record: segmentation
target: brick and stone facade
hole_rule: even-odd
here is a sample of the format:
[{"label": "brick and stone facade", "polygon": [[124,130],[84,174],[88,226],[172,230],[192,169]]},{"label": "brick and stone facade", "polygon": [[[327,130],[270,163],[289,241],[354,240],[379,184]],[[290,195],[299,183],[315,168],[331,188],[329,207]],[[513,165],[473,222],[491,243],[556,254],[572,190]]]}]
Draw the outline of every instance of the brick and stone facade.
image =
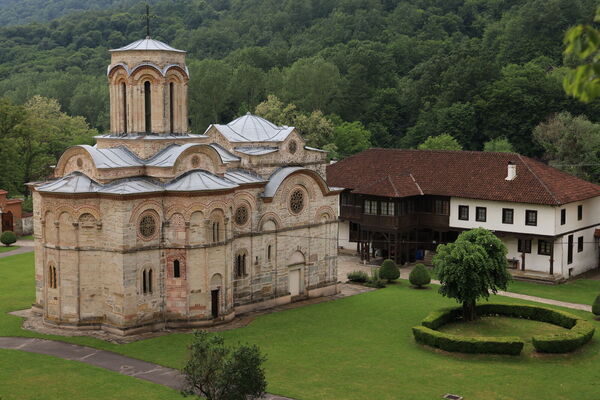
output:
[{"label": "brick and stone facade", "polygon": [[[328,187],[324,180],[326,156],[322,151],[305,147],[303,139],[293,128],[278,127],[250,114],[225,125],[212,125],[203,136],[187,134],[187,71],[184,53],[147,38],[143,46],[129,46],[113,51],[108,76],[111,98],[111,133],[98,137],[96,146],[76,146],[67,150],[57,164],[54,181],[33,187],[34,206],[36,298],[33,310],[42,314],[46,323],[75,329],[101,329],[123,335],[171,327],[205,326],[232,320],[236,314],[309,297],[336,293],[338,191]],[[243,143],[233,142],[219,132],[226,127],[239,130]],[[267,135],[257,140],[255,129]],[[142,125],[150,120],[151,132]],[[143,106],[151,104],[150,114]]]}]

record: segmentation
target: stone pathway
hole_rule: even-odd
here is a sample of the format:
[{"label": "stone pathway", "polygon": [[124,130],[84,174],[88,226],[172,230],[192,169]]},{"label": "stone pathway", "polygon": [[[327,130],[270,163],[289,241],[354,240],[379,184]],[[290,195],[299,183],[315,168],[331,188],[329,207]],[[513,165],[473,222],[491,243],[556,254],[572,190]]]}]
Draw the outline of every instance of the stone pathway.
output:
[{"label": "stone pathway", "polygon": [[18,242],[14,244],[22,247],[19,248],[14,250],[13,250],[1,253],[0,254],[0,258],[26,253],[28,253],[34,251],[33,242],[21,242],[26,244],[18,244]]},{"label": "stone pathway", "polygon": [[[33,338],[7,337],[0,337],[0,349],[19,350],[28,352],[48,355],[67,360],[76,361],[99,367],[125,375],[131,376],[175,389],[180,390],[184,379],[178,370],[173,369],[106,351],[57,341]],[[268,394],[262,399],[267,400],[293,400],[289,398]]]}]

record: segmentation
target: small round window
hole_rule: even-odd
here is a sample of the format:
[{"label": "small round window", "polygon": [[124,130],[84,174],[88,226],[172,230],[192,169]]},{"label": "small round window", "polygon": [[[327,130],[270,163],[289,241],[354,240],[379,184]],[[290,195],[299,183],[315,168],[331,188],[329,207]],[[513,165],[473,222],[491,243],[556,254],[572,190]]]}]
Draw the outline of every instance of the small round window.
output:
[{"label": "small round window", "polygon": [[301,189],[297,189],[292,192],[292,193],[290,197],[290,209],[294,214],[298,214],[303,210],[304,206],[304,194],[302,190]]},{"label": "small round window", "polygon": [[77,158],[76,163],[77,167],[80,168],[83,166],[83,162],[81,158]]},{"label": "small round window", "polygon": [[156,221],[153,215],[147,214],[142,217],[140,221],[139,227],[139,231],[142,237],[148,239],[154,236],[156,232]]},{"label": "small round window", "polygon": [[241,206],[236,209],[235,214],[235,223],[240,226],[244,225],[248,221],[249,215],[248,208],[245,206]]},{"label": "small round window", "polygon": [[288,151],[292,154],[294,154],[297,150],[297,145],[296,141],[293,140],[289,143],[288,147]]},{"label": "small round window", "polygon": [[194,168],[198,168],[200,164],[200,158],[196,155],[194,155],[191,160],[192,167]]}]

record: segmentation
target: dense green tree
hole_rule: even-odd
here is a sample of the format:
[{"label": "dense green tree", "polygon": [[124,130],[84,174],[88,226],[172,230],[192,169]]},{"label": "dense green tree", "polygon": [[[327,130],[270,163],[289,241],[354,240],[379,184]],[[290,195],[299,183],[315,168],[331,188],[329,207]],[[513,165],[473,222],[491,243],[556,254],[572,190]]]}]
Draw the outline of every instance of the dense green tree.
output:
[{"label": "dense green tree", "polygon": [[51,171],[51,166],[55,164],[62,153],[67,147],[76,144],[91,144],[96,131],[89,128],[83,117],[71,117],[61,111],[57,100],[35,96],[25,104],[26,118],[22,123],[17,141],[17,145],[23,182],[28,182],[47,178]]},{"label": "dense green tree", "polygon": [[493,139],[484,143],[484,151],[491,152],[506,152],[510,153],[515,152],[512,145],[507,138],[503,137],[499,137],[494,139]]},{"label": "dense green tree", "polygon": [[600,166],[599,162],[600,148],[600,124],[590,122],[585,116],[574,116],[567,112],[558,114],[539,124],[533,131],[533,136],[544,150],[543,158],[557,168],[581,178],[595,182],[600,182]]},{"label": "dense green tree", "polygon": [[195,331],[192,342],[189,347],[189,358],[183,369],[184,380],[182,392],[185,396],[194,395],[200,395],[209,400],[236,400],[257,399],[263,397],[267,385],[263,365],[265,360],[257,346],[242,345],[237,347],[226,346],[222,337],[203,331]]},{"label": "dense green tree", "polygon": [[[590,24],[581,24],[569,29],[565,35],[565,43],[567,46],[564,53],[584,63],[570,69],[564,79],[563,85],[567,93],[585,102],[591,101],[600,96],[600,31]],[[594,22],[600,22],[600,7],[598,7],[595,14]]]},{"label": "dense green tree", "polygon": [[425,141],[417,147],[421,150],[462,150],[462,147],[455,138],[448,134],[440,134],[442,135],[428,137]]},{"label": "dense green tree", "polygon": [[204,60],[197,62],[192,61],[188,65],[191,75],[195,78],[190,80],[189,87],[189,113],[193,130],[198,133],[202,133],[206,129],[209,124],[224,122],[225,118],[229,117],[227,105],[230,99],[230,81],[232,74],[232,70],[230,66],[223,61],[213,60]]},{"label": "dense green tree", "polygon": [[500,239],[491,232],[482,228],[478,228],[461,233],[455,242],[438,246],[436,254],[433,259],[435,270],[441,285],[439,292],[446,297],[453,298],[462,304],[464,320],[470,321],[476,318],[476,300],[483,298],[487,299],[491,293],[495,293],[499,290],[506,290],[508,284],[511,279],[511,275],[507,270],[506,248]]},{"label": "dense green tree", "polygon": [[323,112],[332,112],[332,101],[337,98],[342,79],[338,69],[335,65],[318,57],[317,58],[301,59],[297,61],[284,71],[284,85],[282,89],[284,99],[291,103],[298,105],[301,109],[309,111],[319,110]]},{"label": "dense green tree", "polygon": [[371,133],[358,121],[353,122],[343,122],[335,127],[333,133],[333,139],[337,149],[338,156],[344,158],[367,149],[371,146]]}]

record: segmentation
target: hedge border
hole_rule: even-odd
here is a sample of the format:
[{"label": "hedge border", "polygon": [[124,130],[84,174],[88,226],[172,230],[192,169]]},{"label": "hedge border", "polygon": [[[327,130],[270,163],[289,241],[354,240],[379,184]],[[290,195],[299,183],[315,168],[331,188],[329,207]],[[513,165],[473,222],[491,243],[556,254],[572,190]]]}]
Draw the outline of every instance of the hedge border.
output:
[{"label": "hedge border", "polygon": [[[500,315],[549,323],[568,329],[565,333],[546,335],[533,335],[532,340],[533,345],[537,352],[552,353],[563,353],[570,352],[584,345],[594,336],[595,328],[589,322],[567,312],[554,310],[546,307],[521,304],[501,303],[485,303],[476,305],[478,315]],[[525,343],[519,337],[466,337],[444,333],[437,330],[441,326],[460,319],[462,314],[462,307],[453,307],[433,311],[421,322],[421,326],[413,327],[413,335],[417,342],[452,352],[519,355]]]}]

